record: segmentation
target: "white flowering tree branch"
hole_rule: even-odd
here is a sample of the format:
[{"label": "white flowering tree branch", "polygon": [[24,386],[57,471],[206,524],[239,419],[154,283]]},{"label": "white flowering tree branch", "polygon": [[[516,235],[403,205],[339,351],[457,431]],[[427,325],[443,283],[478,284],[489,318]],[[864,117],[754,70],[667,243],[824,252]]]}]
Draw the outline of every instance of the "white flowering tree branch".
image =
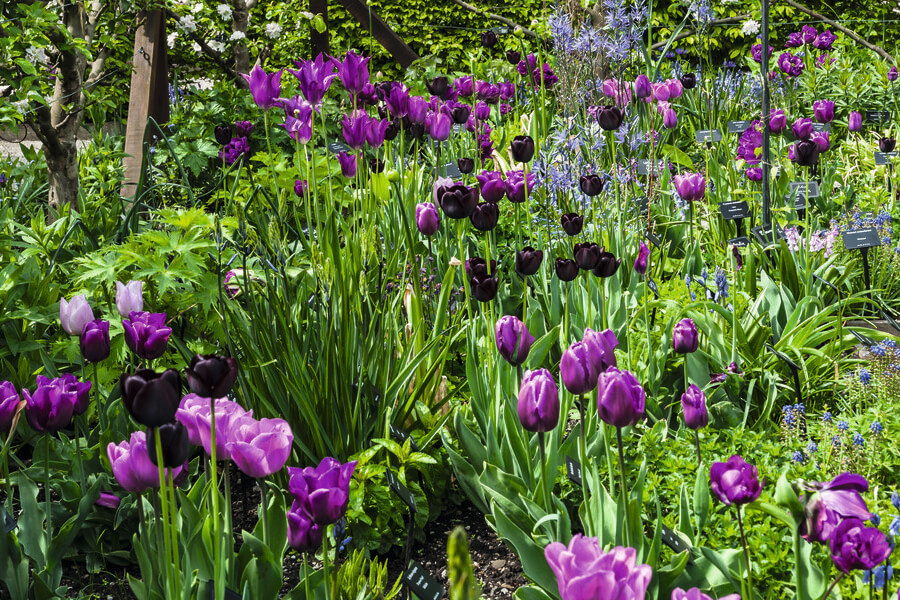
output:
[{"label": "white flowering tree branch", "polygon": [[[188,30],[187,34],[200,48],[203,53],[213,62],[231,79],[240,87],[247,87],[246,81],[223,57],[221,53],[212,48],[206,40],[195,30]],[[167,15],[177,23],[181,23],[180,17],[170,11]]]}]

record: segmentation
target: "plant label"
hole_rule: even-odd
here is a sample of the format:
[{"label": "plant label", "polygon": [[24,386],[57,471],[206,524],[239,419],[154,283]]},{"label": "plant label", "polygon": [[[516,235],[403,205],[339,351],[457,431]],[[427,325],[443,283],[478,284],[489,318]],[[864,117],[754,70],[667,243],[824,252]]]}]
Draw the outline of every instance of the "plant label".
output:
[{"label": "plant label", "polygon": [[777,223],[774,224],[775,234],[773,234],[773,226],[771,225],[765,229],[761,226],[754,227],[750,230],[754,236],[759,242],[762,245],[774,244],[776,240],[775,235],[776,233],[778,238],[782,239],[786,239],[783,229]]},{"label": "plant label", "polygon": [[636,211],[640,214],[646,214],[649,209],[649,199],[645,196],[637,196],[632,199],[632,203]]},{"label": "plant label", "polygon": [[401,444],[405,443],[407,439],[411,440],[410,444],[412,449],[415,451],[420,451],[414,439],[408,433],[392,424],[389,427],[390,436],[394,439]]},{"label": "plant label", "polygon": [[445,173],[444,177],[447,177],[455,180],[462,178],[462,174],[458,167],[456,163],[452,162],[446,164],[441,168],[435,168],[432,172],[435,177],[441,176],[441,170]]},{"label": "plant label", "polygon": [[[650,174],[650,170],[651,164],[649,159],[637,159],[636,163],[637,173],[640,175],[646,175]],[[657,161],[657,167],[654,173],[658,174],[665,166],[664,162],[660,160],[661,161]]]},{"label": "plant label", "polygon": [[748,247],[750,244],[750,239],[745,236],[740,236],[727,240],[729,244],[731,244],[740,248]]},{"label": "plant label", "polygon": [[389,487],[408,507],[412,513],[416,513],[417,509],[415,499],[411,493],[399,480],[389,467],[386,470],[386,479]]},{"label": "plant label", "polygon": [[580,463],[576,460],[569,456],[566,456],[565,463],[567,476],[570,481],[578,486],[582,486],[583,483]]},{"label": "plant label", "polygon": [[738,120],[734,121],[727,121],[727,128],[729,133],[736,133],[741,134],[748,129],[751,125],[753,121],[747,120]]},{"label": "plant label", "polygon": [[808,182],[792,182],[789,184],[790,194],[796,194],[796,197],[813,198],[819,197],[820,193],[818,182],[812,181]]},{"label": "plant label", "polygon": [[862,344],[867,346],[871,346],[875,344],[874,340],[854,330],[855,329],[848,328],[847,330]]},{"label": "plant label", "polygon": [[403,582],[406,587],[421,600],[438,600],[446,594],[446,590],[418,562],[411,560],[403,578]]},{"label": "plant label", "polygon": [[835,285],[828,281],[822,278],[815,274],[813,274],[813,278],[817,280],[821,283],[829,288],[837,294],[840,295],[840,293],[838,289]]},{"label": "plant label", "polygon": [[719,142],[722,140],[722,136],[720,130],[716,129],[711,130],[700,130],[696,132],[696,139],[698,143],[709,142]]},{"label": "plant label", "polygon": [[648,276],[647,279],[647,284],[649,288],[653,293],[658,300],[660,297],[658,286],[654,280]]},{"label": "plant label", "polygon": [[460,124],[453,124],[451,128],[453,132],[457,132],[457,133],[462,131],[462,125]]},{"label": "plant label", "polygon": [[885,123],[890,121],[890,111],[878,111],[870,110],[865,112],[867,122],[878,123]]},{"label": "plant label", "polygon": [[510,29],[507,27],[493,27],[489,30],[491,31],[498,35],[501,35],[510,33]]},{"label": "plant label", "polygon": [[731,201],[727,202],[719,203],[719,210],[725,220],[736,220],[746,218],[750,216],[750,211],[748,203],[745,201]]},{"label": "plant label", "polygon": [[830,132],[831,128],[830,123],[822,123],[815,122],[813,125],[813,132]]},{"label": "plant label", "polygon": [[843,232],[842,238],[845,248],[849,250],[877,247],[881,245],[881,240],[875,228],[867,228],[858,230]]},{"label": "plant label", "polygon": [[661,248],[661,239],[652,232],[648,230],[645,234],[646,238],[657,248]]},{"label": "plant label", "polygon": [[7,534],[13,532],[17,528],[17,524],[14,518],[9,514],[4,511],[4,532]]},{"label": "plant label", "polygon": [[336,154],[340,152],[351,153],[352,149],[347,145],[341,142],[333,142],[328,145],[328,149],[332,152]]},{"label": "plant label", "polygon": [[892,327],[896,330],[900,331],[900,325],[883,307],[880,309],[880,313],[883,319]]},{"label": "plant label", "polygon": [[673,530],[661,523],[661,541],[676,553],[685,552],[690,550],[690,546]]},{"label": "plant label", "polygon": [[891,152],[875,152],[874,155],[876,165],[886,165],[892,162],[896,158],[900,157],[900,151],[893,151]]},{"label": "plant label", "polygon": [[784,354],[776,350],[775,348],[768,344],[765,344],[765,347],[773,354],[783,362],[790,368],[796,371],[800,369],[799,365],[796,364],[791,358]]}]

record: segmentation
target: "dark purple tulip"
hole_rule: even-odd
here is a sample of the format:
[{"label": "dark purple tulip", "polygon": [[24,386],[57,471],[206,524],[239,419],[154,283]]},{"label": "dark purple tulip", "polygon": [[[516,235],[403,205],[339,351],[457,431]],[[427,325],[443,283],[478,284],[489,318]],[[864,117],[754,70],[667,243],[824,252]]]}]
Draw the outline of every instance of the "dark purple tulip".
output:
[{"label": "dark purple tulip", "polygon": [[483,31],[480,35],[482,44],[484,48],[491,48],[497,44],[498,40],[497,34],[490,30],[486,30],[488,31]]},{"label": "dark purple tulip", "polygon": [[761,495],[762,486],[758,478],[756,467],[748,463],[741,457],[733,454],[726,462],[714,462],[710,470],[710,482],[712,492],[720,501],[729,506],[747,504],[757,499]]},{"label": "dark purple tulip", "polygon": [[398,83],[391,86],[390,91],[383,100],[389,111],[392,118],[401,118],[407,116],[409,109],[410,97],[409,92],[406,87]]},{"label": "dark purple tulip", "polygon": [[109,322],[101,319],[97,319],[85,324],[80,339],[80,348],[83,356],[88,362],[97,363],[106,359],[110,354]]},{"label": "dark purple tulip", "polygon": [[26,402],[25,411],[26,419],[33,429],[40,432],[55,432],[69,425],[73,416],[77,400],[77,392],[68,390],[66,384],[62,378],[51,379],[38,375],[35,393],[31,393],[28,389],[22,389],[22,397]]},{"label": "dark purple tulip", "polygon": [[460,184],[453,184],[453,185],[441,187],[437,189],[438,202],[441,208],[448,218],[455,219],[461,219],[469,217],[472,214],[476,207],[478,199],[477,191],[473,188]]},{"label": "dark purple tulip", "polygon": [[255,128],[254,124],[248,121],[235,121],[234,132],[237,137],[249,137]]},{"label": "dark purple tulip", "polygon": [[428,105],[423,97],[419,96],[410,96],[408,103],[408,108],[407,115],[411,123],[418,124],[424,124],[426,118]]},{"label": "dark purple tulip", "polygon": [[475,177],[480,184],[481,196],[487,202],[495,203],[500,201],[506,194],[506,185],[502,175],[499,171],[483,171]]},{"label": "dark purple tulip", "polygon": [[486,81],[478,81],[476,85],[476,94],[478,98],[488,104],[497,104],[500,98],[500,90],[499,86]]},{"label": "dark purple tulip", "polygon": [[615,105],[599,106],[596,112],[596,116],[598,123],[602,129],[608,131],[617,130],[621,125],[623,118],[621,110]]},{"label": "dark purple tulip", "polygon": [[595,276],[606,278],[610,277],[616,273],[622,261],[609,252],[604,251],[600,253],[598,262],[596,266],[592,271]]},{"label": "dark purple tulip", "polygon": [[518,394],[517,411],[520,422],[526,431],[535,432],[547,432],[555,428],[559,421],[560,406],[557,385],[550,372],[545,369],[538,369],[524,373]]},{"label": "dark purple tulip", "polygon": [[217,355],[195,355],[186,371],[186,378],[191,391],[202,397],[213,398],[221,398],[227,396],[232,389],[237,378],[239,365],[236,359]]},{"label": "dark purple tulip", "polygon": [[495,338],[498,350],[501,356],[513,366],[519,366],[526,360],[532,345],[535,340],[522,321],[513,315],[505,315],[498,320],[495,326]]},{"label": "dark purple tulip", "polygon": [[561,215],[561,225],[566,234],[570,236],[574,236],[579,234],[583,227],[583,216],[576,213],[566,213]]},{"label": "dark purple tulip", "polygon": [[312,521],[319,525],[328,525],[340,519],[346,511],[349,503],[349,484],[358,461],[342,464],[334,458],[325,457],[317,467],[295,468],[288,468],[289,479],[288,488],[297,503],[307,511]]},{"label": "dark purple tulip", "polygon": [[787,119],[785,111],[781,109],[773,109],[770,114],[769,125],[770,132],[776,134],[783,132],[787,125]]},{"label": "dark purple tulip", "polygon": [[440,213],[434,203],[430,202],[423,202],[416,205],[415,218],[417,227],[420,232],[429,237],[438,231],[440,224]]},{"label": "dark purple tulip", "polygon": [[586,270],[592,270],[598,266],[603,249],[595,243],[589,242],[575,244],[574,251],[574,259],[579,268]]},{"label": "dark purple tulip", "polygon": [[608,368],[617,366],[617,362],[614,351],[618,345],[618,341],[615,334],[610,328],[602,331],[595,331],[590,328],[586,328],[583,337],[582,341],[588,346],[590,358],[598,374],[605,372]]},{"label": "dark purple tulip", "polygon": [[349,147],[356,149],[362,148],[366,141],[366,131],[371,118],[363,111],[354,111],[354,114],[345,114],[341,122],[343,138]]},{"label": "dark purple tulip", "polygon": [[736,270],[740,270],[743,266],[743,262],[742,257],[740,250],[737,245],[732,245],[732,252],[735,259],[736,266]]},{"label": "dark purple tulip", "polygon": [[562,356],[560,363],[560,375],[567,390],[574,395],[582,395],[591,392],[597,385],[598,372],[595,359],[592,355],[592,346],[582,340],[569,346]]},{"label": "dark purple tulip", "polygon": [[312,520],[305,507],[295,500],[286,515],[288,526],[288,541],[290,546],[301,553],[313,553],[318,550],[322,543],[327,526],[321,527]]},{"label": "dark purple tulip", "polygon": [[485,277],[492,273],[496,273],[496,260],[491,260],[490,269],[490,274],[488,271],[488,266],[484,258],[478,257],[473,257],[465,261],[465,271],[470,280],[475,277]]},{"label": "dark purple tulip", "polygon": [[848,118],[848,130],[854,132],[862,130],[862,118],[861,114],[857,111],[850,111]]},{"label": "dark purple tulip", "polygon": [[38,376],[38,384],[41,385],[41,379],[46,383],[54,382],[58,385],[61,385],[66,393],[74,394],[73,417],[82,414],[89,408],[90,392],[92,385],[91,381],[79,382],[75,376],[67,373],[53,380],[50,380],[42,376]]},{"label": "dark purple tulip", "polygon": [[357,170],[357,158],[355,154],[349,154],[345,152],[338,152],[337,155],[338,160],[341,170],[342,176],[348,179],[355,177]]},{"label": "dark purple tulip", "polygon": [[794,143],[794,154],[797,165],[810,167],[818,163],[819,153],[819,145],[811,139],[810,139]]},{"label": "dark purple tulip", "polygon": [[698,330],[694,322],[691,318],[684,318],[674,326],[672,339],[673,341],[673,349],[678,353],[686,354],[695,352],[699,346],[699,335]]},{"label": "dark purple tulip", "polygon": [[867,480],[860,475],[853,473],[842,473],[827,483],[812,482],[803,484],[807,489],[814,492],[805,502],[805,520],[801,529],[802,537],[809,542],[827,543],[832,537],[833,531],[842,520],[851,518],[865,520],[869,520],[872,516],[860,494],[868,491],[869,487]]},{"label": "dark purple tulip", "polygon": [[681,78],[681,82],[684,89],[692,89],[696,87],[696,75],[693,73],[685,73]]},{"label": "dark purple tulip", "polygon": [[706,405],[706,398],[704,392],[697,386],[692,383],[681,397],[681,401],[685,423],[689,429],[697,430],[706,427],[709,421],[709,417]]},{"label": "dark purple tulip", "polygon": [[471,173],[474,169],[474,159],[466,157],[462,157],[457,160],[457,165],[461,173],[466,174]]},{"label": "dark purple tulip", "polygon": [[792,130],[794,137],[798,140],[808,140],[813,132],[813,121],[808,118],[802,118],[796,120],[792,125]]},{"label": "dark purple tulip", "polygon": [[861,520],[854,518],[844,519],[835,529],[830,540],[831,556],[835,566],[845,574],[857,569],[870,570],[888,558],[892,551],[892,546],[887,540],[885,534],[876,527],[866,527]]},{"label": "dark purple tulip", "polygon": [[[184,465],[190,454],[190,444],[187,430],[181,422],[174,421],[160,426],[159,430],[163,461],[163,466],[167,468],[176,468]],[[158,466],[156,450],[155,436],[152,429],[146,432],[148,443],[148,452],[150,460],[153,464]]]},{"label": "dark purple tulip", "polygon": [[0,383],[0,433],[6,433],[11,429],[12,421],[14,417],[21,399],[14,385],[8,381],[4,381]]},{"label": "dark purple tulip", "polygon": [[895,138],[889,137],[884,137],[879,139],[879,147],[882,152],[892,152],[896,146],[896,142]]},{"label": "dark purple tulip", "polygon": [[498,290],[499,280],[497,277],[485,276],[475,276],[470,280],[472,294],[476,299],[482,302],[489,302],[495,298]]},{"label": "dark purple tulip", "polygon": [[512,65],[516,65],[521,59],[521,52],[512,50],[506,52],[506,58],[508,63]]},{"label": "dark purple tulip", "polygon": [[232,136],[232,129],[230,125],[220,125],[214,127],[214,136],[216,140],[219,145],[225,145],[231,140]]},{"label": "dark purple tulip", "polygon": [[390,122],[385,119],[380,119],[370,118],[366,126],[364,133],[366,142],[370,147],[375,148],[382,146],[386,138],[386,133],[389,126]]},{"label": "dark purple tulip", "polygon": [[488,202],[482,202],[477,205],[469,217],[474,228],[480,231],[489,231],[495,228],[498,222],[499,216],[499,209],[496,203]]},{"label": "dark purple tulip", "polygon": [[450,89],[449,83],[447,77],[443,76],[438,76],[425,83],[426,87],[432,95],[440,98],[446,101],[446,97]]},{"label": "dark purple tulip", "polygon": [[579,181],[579,186],[582,192],[588,196],[592,197],[598,195],[602,192],[604,185],[602,178],[596,174],[588,174],[580,176]]},{"label": "dark purple tulip", "polygon": [[399,133],[400,129],[400,125],[398,123],[398,119],[394,119],[389,121],[384,134],[384,141],[391,141],[395,139]]},{"label": "dark purple tulip", "polygon": [[893,66],[888,72],[887,76],[888,80],[892,82],[898,79],[898,71],[897,67]]},{"label": "dark purple tulip", "polygon": [[126,344],[138,357],[150,360],[158,358],[165,353],[168,340],[172,330],[165,323],[167,314],[163,313],[138,312],[134,311],[129,314],[129,319],[122,320]]},{"label": "dark purple tulip", "polygon": [[543,260],[543,252],[535,249],[529,246],[525,246],[521,251],[517,252],[515,264],[517,273],[523,276],[527,276],[535,274],[538,270]]},{"label": "dark purple tulip", "polygon": [[640,242],[639,251],[634,263],[634,271],[640,275],[644,275],[647,271],[650,253],[649,247],[644,242]]},{"label": "dark purple tulip", "polygon": [[830,30],[826,30],[818,35],[812,43],[815,48],[824,51],[830,50],[837,38]]},{"label": "dark purple tulip", "polygon": [[295,195],[300,198],[304,197],[308,191],[308,184],[307,180],[296,179],[294,186]]},{"label": "dark purple tulip", "polygon": [[180,403],[181,393],[181,386],[178,372],[173,369],[169,369],[160,374],[150,369],[142,369],[131,375],[123,373],[120,379],[120,386],[122,401],[129,413],[138,423],[147,427],[158,427],[173,420]]},{"label": "dark purple tulip", "polygon": [[[506,172],[507,178],[505,183],[507,196],[512,203],[523,203],[526,199],[526,194],[525,175],[522,170]],[[533,173],[527,173],[527,192],[531,193],[535,184],[535,178]]]},{"label": "dark purple tulip", "polygon": [[451,117],[454,123],[459,124],[466,124],[471,113],[471,108],[468,104],[456,103],[451,110]]},{"label": "dark purple tulip", "polygon": [[637,76],[634,82],[635,98],[641,99],[650,97],[652,94],[651,84],[649,79],[646,75],[642,74]]},{"label": "dark purple tulip", "polygon": [[369,82],[370,78],[368,67],[369,57],[361,57],[351,50],[346,53],[344,60],[340,62],[335,61],[338,72],[338,76],[347,91],[353,96],[359,95],[364,89]]},{"label": "dark purple tulip", "polygon": [[605,371],[599,374],[597,383],[598,397],[598,416],[606,423],[619,428],[635,425],[644,415],[645,405],[645,391],[635,376],[627,370],[620,370],[615,367],[610,367]]},{"label": "dark purple tulip", "polygon": [[674,176],[672,180],[679,195],[684,201],[689,202],[700,200],[705,196],[706,181],[703,175],[699,173],[686,173]]},{"label": "dark purple tulip", "polygon": [[515,137],[510,144],[511,155],[516,162],[526,163],[531,161],[535,152],[535,144],[532,137],[525,135],[520,135]]},{"label": "dark purple tulip", "polygon": [[834,118],[834,102],[827,100],[818,100],[814,102],[813,108],[815,120],[820,123],[830,123]]},{"label": "dark purple tulip", "polygon": [[276,101],[281,92],[281,80],[283,69],[267,75],[260,65],[255,65],[251,71],[250,75],[241,74],[244,79],[248,82],[251,93],[255,102],[260,108],[267,109],[276,106]]},{"label": "dark purple tulip", "polygon": [[574,280],[577,276],[579,271],[578,267],[574,260],[568,259],[561,259],[556,259],[555,271],[559,279],[566,282]]},{"label": "dark purple tulip", "polygon": [[321,52],[314,60],[293,61],[299,70],[289,70],[298,80],[301,93],[313,107],[317,107],[322,101],[326,92],[337,75],[334,71],[334,63],[330,60],[325,60]]}]

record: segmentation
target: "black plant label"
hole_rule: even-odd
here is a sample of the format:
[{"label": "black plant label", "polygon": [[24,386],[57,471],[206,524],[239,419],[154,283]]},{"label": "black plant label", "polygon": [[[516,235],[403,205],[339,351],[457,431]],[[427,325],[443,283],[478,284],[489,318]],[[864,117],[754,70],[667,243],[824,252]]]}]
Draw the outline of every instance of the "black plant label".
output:
[{"label": "black plant label", "polygon": [[867,228],[858,230],[843,232],[842,238],[845,248],[850,250],[877,247],[881,245],[881,240],[875,228]]},{"label": "black plant label", "polygon": [[576,485],[581,486],[583,485],[583,481],[581,467],[580,463],[576,460],[569,456],[566,456],[565,462],[567,478]]},{"label": "black plant label", "polygon": [[406,572],[403,577],[403,582],[406,587],[421,600],[438,600],[446,594],[446,591],[432,575],[417,562],[413,560],[411,560]]},{"label": "black plant label", "polygon": [[386,477],[389,488],[406,504],[412,513],[416,513],[417,509],[415,499],[411,492],[403,485],[392,471],[388,467],[386,470]]}]

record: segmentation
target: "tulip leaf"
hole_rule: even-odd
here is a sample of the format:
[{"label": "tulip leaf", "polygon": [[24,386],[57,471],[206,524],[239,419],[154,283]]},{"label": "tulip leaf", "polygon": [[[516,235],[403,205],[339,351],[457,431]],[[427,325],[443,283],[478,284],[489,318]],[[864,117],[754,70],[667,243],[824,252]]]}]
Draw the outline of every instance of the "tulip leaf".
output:
[{"label": "tulip leaf", "polygon": [[527,586],[523,586],[517,589],[513,595],[516,600],[553,600],[553,597],[549,595],[546,591],[537,586],[531,585]]},{"label": "tulip leaf", "polygon": [[558,587],[556,578],[546,560],[543,547],[538,545],[533,539],[507,517],[502,508],[492,502],[492,513],[495,519],[498,536],[512,544],[521,561],[524,574],[546,591],[552,594],[554,598],[559,598],[557,593]]},{"label": "tulip leaf", "polygon": [[694,489],[693,498],[693,507],[696,527],[698,538],[702,534],[708,518],[710,502],[710,497],[708,481],[708,475],[705,469],[698,468]]},{"label": "tulip leaf", "polygon": [[37,502],[38,489],[36,484],[21,470],[11,475],[11,479],[15,479],[18,490],[21,509],[21,514],[18,520],[19,526],[17,532],[18,538],[26,554],[35,561],[36,570],[42,570],[46,564],[46,540],[44,535],[43,524],[45,516],[42,506]]}]

